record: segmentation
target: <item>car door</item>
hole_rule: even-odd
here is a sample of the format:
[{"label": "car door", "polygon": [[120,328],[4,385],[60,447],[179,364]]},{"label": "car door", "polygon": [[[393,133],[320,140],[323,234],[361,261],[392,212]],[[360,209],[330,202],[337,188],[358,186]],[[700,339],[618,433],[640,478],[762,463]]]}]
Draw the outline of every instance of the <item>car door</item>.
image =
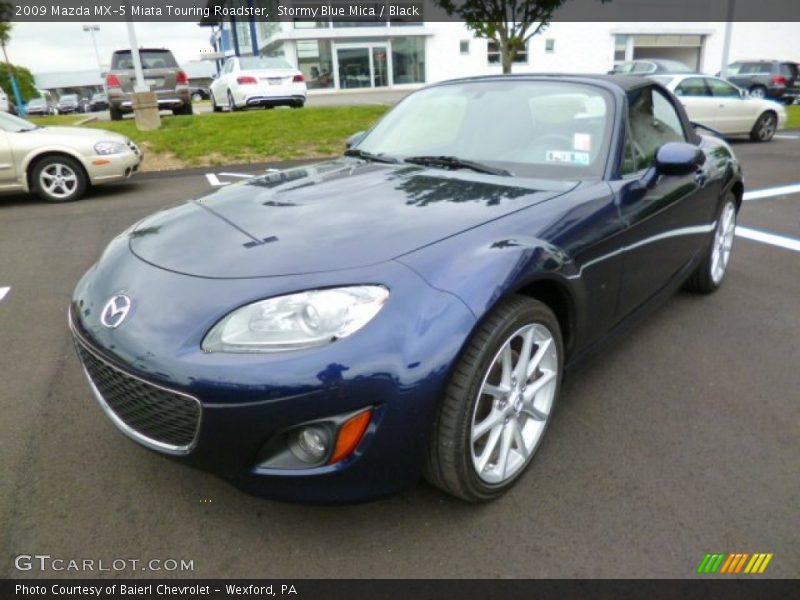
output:
[{"label": "car door", "polygon": [[687,142],[691,132],[685,131],[678,110],[668,95],[653,85],[632,91],[628,99],[627,157],[623,167],[623,181],[617,183],[619,191],[617,196],[621,215],[626,224],[621,240],[624,250],[623,277],[617,304],[617,317],[622,318],[652,297],[677,277],[684,275],[687,267],[708,237],[707,227],[708,203],[702,199],[711,192],[703,188],[703,180],[693,173],[685,176],[660,176],[650,188],[643,188],[639,180],[654,165],[656,150],[668,142]]},{"label": "car door", "polygon": [[704,80],[710,90],[716,105],[716,115],[714,128],[723,133],[730,134],[749,132],[752,128],[757,117],[756,112],[749,100],[744,98],[740,89],[722,79],[709,77]]},{"label": "car door", "polygon": [[718,130],[717,113],[717,103],[708,87],[704,78],[700,77],[687,77],[679,82],[675,87],[674,92],[685,109],[690,120]]},{"label": "car door", "polygon": [[0,129],[0,188],[11,186],[18,187],[17,176],[17,171],[15,165],[14,155],[12,149],[12,142],[13,136],[18,134],[11,133]]}]

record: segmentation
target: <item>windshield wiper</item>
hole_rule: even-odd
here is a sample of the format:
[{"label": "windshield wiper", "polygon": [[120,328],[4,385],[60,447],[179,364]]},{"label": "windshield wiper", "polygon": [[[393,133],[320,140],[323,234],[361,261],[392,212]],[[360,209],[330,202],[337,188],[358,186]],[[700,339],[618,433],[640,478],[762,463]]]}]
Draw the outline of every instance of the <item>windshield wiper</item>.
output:
[{"label": "windshield wiper", "polygon": [[507,170],[489,166],[482,163],[466,160],[453,156],[416,156],[407,158],[404,160],[409,163],[430,166],[439,166],[445,168],[458,169],[463,168],[470,169],[477,172],[488,174],[504,176],[509,176],[513,174]]},{"label": "windshield wiper", "polygon": [[346,156],[359,158],[370,161],[375,162],[391,164],[395,164],[399,162],[397,158],[388,157],[381,154],[374,154],[358,149],[353,148],[345,150],[344,155]]}]

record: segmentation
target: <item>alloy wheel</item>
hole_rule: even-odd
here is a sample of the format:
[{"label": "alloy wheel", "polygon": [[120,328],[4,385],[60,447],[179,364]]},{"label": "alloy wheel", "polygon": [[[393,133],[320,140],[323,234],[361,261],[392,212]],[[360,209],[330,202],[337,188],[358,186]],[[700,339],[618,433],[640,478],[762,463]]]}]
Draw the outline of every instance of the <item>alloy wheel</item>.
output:
[{"label": "alloy wheel", "polygon": [[473,413],[470,431],[470,445],[473,468],[480,479],[489,484],[501,484],[514,478],[529,462],[536,450],[548,423],[558,384],[559,362],[557,346],[552,332],[543,324],[533,323],[521,328],[508,338],[492,361],[483,379]]},{"label": "alloy wheel", "polygon": [[54,163],[49,165],[40,172],[39,179],[43,190],[49,195],[55,198],[61,199],[65,199],[73,194],[78,184],[78,179],[76,174],[72,168],[62,163]]},{"label": "alloy wheel", "polygon": [[776,131],[776,118],[771,114],[766,114],[760,120],[758,128],[758,136],[761,141],[769,141],[774,135]]},{"label": "alloy wheel", "polygon": [[750,96],[754,98],[761,99],[765,98],[766,97],[766,93],[764,88],[760,87],[756,87],[751,90],[750,91]]},{"label": "alloy wheel", "polygon": [[713,242],[710,269],[711,278],[715,285],[719,285],[724,277],[730,258],[735,231],[736,215],[735,209],[732,203],[728,202],[723,209],[716,230]]}]

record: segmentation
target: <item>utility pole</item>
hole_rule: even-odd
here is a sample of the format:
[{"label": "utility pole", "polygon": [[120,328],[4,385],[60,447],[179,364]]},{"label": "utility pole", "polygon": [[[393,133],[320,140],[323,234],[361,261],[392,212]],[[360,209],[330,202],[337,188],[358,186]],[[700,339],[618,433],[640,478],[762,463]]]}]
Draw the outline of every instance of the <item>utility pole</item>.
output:
[{"label": "utility pole", "polygon": [[735,0],[728,0],[727,20],[726,21],[723,47],[722,62],[720,72],[720,77],[726,80],[727,76],[728,65],[730,61],[730,48],[732,40],[732,31],[734,22]]},{"label": "utility pole", "polygon": [[89,25],[83,25],[82,29],[85,32],[90,32],[92,40],[98,69],[102,72],[102,67],[99,53],[95,35],[95,32],[99,31],[100,29],[99,25],[93,24]]},{"label": "utility pole", "polygon": [[151,90],[145,82],[139,49],[133,22],[129,20],[126,23],[136,81],[132,98],[132,102],[137,128],[141,130],[152,130],[160,128],[161,124],[157,94]]}]

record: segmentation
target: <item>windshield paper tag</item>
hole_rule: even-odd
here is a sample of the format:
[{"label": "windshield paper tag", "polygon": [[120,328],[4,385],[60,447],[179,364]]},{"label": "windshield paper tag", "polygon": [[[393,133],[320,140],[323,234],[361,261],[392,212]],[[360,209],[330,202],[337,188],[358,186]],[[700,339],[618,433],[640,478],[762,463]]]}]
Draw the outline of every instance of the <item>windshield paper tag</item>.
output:
[{"label": "windshield paper tag", "polygon": [[591,152],[591,145],[592,139],[590,134],[584,133],[575,133],[573,143],[573,150],[587,152]]},{"label": "windshield paper tag", "polygon": [[546,152],[546,162],[551,163],[566,164],[582,166],[586,166],[590,165],[590,156],[588,152],[570,151],[552,150]]}]

